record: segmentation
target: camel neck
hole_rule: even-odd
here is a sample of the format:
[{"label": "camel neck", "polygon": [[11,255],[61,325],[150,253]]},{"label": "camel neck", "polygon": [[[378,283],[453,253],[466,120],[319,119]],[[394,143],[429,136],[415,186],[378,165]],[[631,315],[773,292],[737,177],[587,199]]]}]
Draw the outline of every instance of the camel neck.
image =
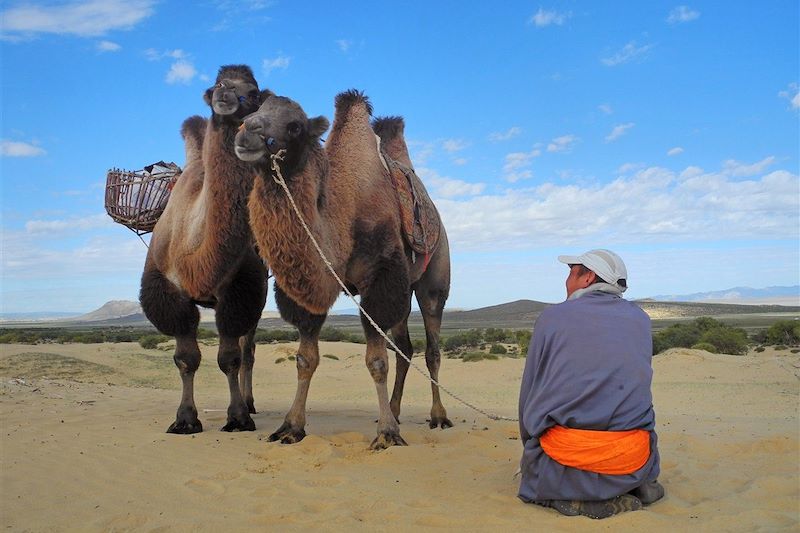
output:
[{"label": "camel neck", "polygon": [[252,172],[249,166],[237,158],[234,152],[234,139],[239,124],[212,118],[208,126],[203,147],[203,156],[205,173],[203,183],[203,193],[206,210],[206,234],[203,240],[216,249],[228,254],[240,255],[243,242],[252,240],[247,219],[246,202],[253,185]]}]

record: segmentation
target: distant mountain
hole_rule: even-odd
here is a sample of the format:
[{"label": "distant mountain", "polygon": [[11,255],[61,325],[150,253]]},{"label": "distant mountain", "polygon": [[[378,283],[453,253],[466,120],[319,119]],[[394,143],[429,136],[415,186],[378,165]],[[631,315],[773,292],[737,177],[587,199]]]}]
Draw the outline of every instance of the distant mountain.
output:
[{"label": "distant mountain", "polygon": [[72,317],[66,319],[72,322],[91,322],[104,321],[125,318],[133,315],[142,314],[142,309],[138,302],[119,300],[113,300],[106,303],[98,309],[80,316]]},{"label": "distant mountain", "polygon": [[759,289],[747,287],[736,287],[724,290],[678,295],[658,295],[646,299],[664,302],[697,302],[757,304],[800,305],[800,285],[792,286],[776,286]]}]

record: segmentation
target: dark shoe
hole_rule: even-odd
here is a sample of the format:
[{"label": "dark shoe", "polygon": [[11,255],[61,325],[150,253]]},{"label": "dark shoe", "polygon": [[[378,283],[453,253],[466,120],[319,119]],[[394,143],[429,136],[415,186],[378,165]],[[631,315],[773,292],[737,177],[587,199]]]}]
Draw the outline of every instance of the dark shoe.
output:
[{"label": "dark shoe", "polygon": [[629,494],[625,494],[608,500],[592,501],[587,501],[551,500],[535,503],[553,508],[563,515],[568,516],[575,516],[582,515],[594,519],[603,519],[623,512],[640,510],[642,507],[642,502],[637,498]]},{"label": "dark shoe", "polygon": [[636,497],[641,501],[643,505],[649,505],[662,498],[665,494],[665,488],[656,480],[645,483],[628,493]]}]

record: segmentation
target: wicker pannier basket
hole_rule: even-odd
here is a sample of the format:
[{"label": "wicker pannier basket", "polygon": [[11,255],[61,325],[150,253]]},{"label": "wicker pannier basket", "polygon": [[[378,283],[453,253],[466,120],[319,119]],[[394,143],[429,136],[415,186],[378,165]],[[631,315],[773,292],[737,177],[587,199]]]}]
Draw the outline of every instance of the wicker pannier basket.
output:
[{"label": "wicker pannier basket", "polygon": [[140,236],[151,232],[166,206],[173,186],[182,171],[176,163],[167,163],[160,161],[136,171],[128,171],[115,168],[108,171],[106,184],[105,199],[106,211],[114,221],[124,225]]}]

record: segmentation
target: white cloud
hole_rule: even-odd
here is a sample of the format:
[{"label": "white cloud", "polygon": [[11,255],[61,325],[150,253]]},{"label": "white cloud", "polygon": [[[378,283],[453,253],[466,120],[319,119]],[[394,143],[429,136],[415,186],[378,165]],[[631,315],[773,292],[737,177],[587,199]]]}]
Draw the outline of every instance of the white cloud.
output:
[{"label": "white cloud", "polygon": [[800,180],[797,175],[781,170],[750,180],[735,180],[726,170],[709,173],[692,166],[680,173],[658,167],[650,167],[608,183],[568,184],[562,185],[550,183],[527,189],[508,190],[503,194],[477,196],[462,200],[443,198],[436,202],[445,223],[452,247],[464,250],[491,250],[501,248],[523,248],[550,246],[593,246],[599,241],[618,244],[675,243],[763,238],[766,234],[775,239],[798,239],[797,213],[800,208]]},{"label": "white cloud", "polygon": [[678,155],[684,152],[684,149],[681,147],[674,147],[669,150],[668,149],[667,155],[669,156],[673,156]]},{"label": "white cloud", "polygon": [[353,40],[344,39],[340,39],[335,41],[339,48],[341,52],[347,53],[349,51],[353,44]]},{"label": "white cloud", "polygon": [[602,112],[607,115],[609,115],[613,113],[613,111],[612,107],[608,104],[602,104],[598,106],[598,109]]},{"label": "white cloud", "polygon": [[673,9],[670,13],[666,21],[671,24],[685,23],[699,18],[700,14],[698,11],[693,10],[686,6],[682,5]]},{"label": "white cloud", "polygon": [[113,226],[113,222],[107,214],[103,213],[79,218],[52,220],[31,220],[26,222],[25,227],[26,234],[35,235],[45,235],[52,238],[55,234],[66,233],[74,231],[85,231],[103,228],[108,228]]},{"label": "white cloud", "polygon": [[125,30],[130,29],[153,13],[154,0],[83,0],[53,5],[40,5],[24,4],[7,9],[0,14],[0,32],[5,39],[33,38],[38,34],[76,35],[83,37],[101,36],[112,30]]},{"label": "white cloud", "polygon": [[466,196],[473,196],[481,194],[485,188],[485,184],[481,183],[471,183],[456,179],[441,176],[436,172],[428,168],[421,167],[416,169],[419,176],[420,176],[433,197],[440,198],[450,198]]},{"label": "white cloud", "polygon": [[554,138],[547,146],[547,152],[567,152],[571,150],[573,145],[580,139],[574,135],[570,134]]},{"label": "white cloud", "polygon": [[470,145],[466,141],[459,139],[448,139],[442,142],[442,148],[447,152],[452,153],[460,151],[464,149]]},{"label": "white cloud", "polygon": [[452,161],[454,165],[461,166],[468,164],[468,159],[464,158],[456,158]]},{"label": "white cloud", "polygon": [[790,108],[793,110],[800,110],[800,89],[797,83],[790,83],[787,90],[781,91],[778,94],[779,96],[788,100],[790,104]]},{"label": "white cloud", "polygon": [[645,165],[642,163],[625,163],[618,168],[618,174],[625,174],[645,168]]},{"label": "white cloud", "polygon": [[183,84],[188,84],[198,74],[194,66],[189,60],[179,59],[172,64],[165,78],[167,83],[172,84],[180,83]]},{"label": "white cloud", "polygon": [[46,151],[37,145],[29,143],[16,141],[2,140],[0,143],[0,154],[4,157],[32,157],[45,155]]},{"label": "white cloud", "polygon": [[724,173],[734,177],[750,177],[762,173],[775,162],[775,156],[770,156],[760,161],[752,164],[741,163],[735,160],[726,160],[723,164]]},{"label": "white cloud", "polygon": [[515,183],[519,181],[530,179],[533,177],[533,172],[527,168],[531,166],[533,159],[541,155],[541,150],[537,145],[529,152],[516,152],[510,153],[505,156],[505,163],[503,167],[504,179],[510,183]]},{"label": "white cloud", "polygon": [[533,24],[538,27],[545,27],[551,25],[562,25],[565,21],[571,17],[571,12],[560,13],[554,10],[545,10],[540,7],[536,14],[535,14],[530,18],[529,23]]},{"label": "white cloud", "polygon": [[287,69],[290,63],[290,57],[279,55],[278,57],[270,59],[264,59],[262,63],[262,67],[266,76],[268,76],[273,70],[278,69]]},{"label": "white cloud", "polygon": [[104,40],[97,43],[97,47],[98,51],[103,52],[115,52],[120,50],[121,46],[117,43],[110,41]]},{"label": "white cloud", "polygon": [[517,126],[513,126],[508,130],[504,132],[494,132],[489,135],[489,140],[495,142],[499,142],[509,140],[521,134],[523,129]]},{"label": "white cloud", "polygon": [[632,123],[628,123],[617,125],[613,128],[610,134],[605,137],[605,142],[611,142],[617,139],[626,133],[627,131],[635,126],[635,123],[630,122]]},{"label": "white cloud", "polygon": [[607,66],[616,66],[644,56],[653,46],[648,44],[649,45],[638,46],[635,41],[631,41],[624,46],[621,50],[608,57],[601,58],[602,63]]}]

